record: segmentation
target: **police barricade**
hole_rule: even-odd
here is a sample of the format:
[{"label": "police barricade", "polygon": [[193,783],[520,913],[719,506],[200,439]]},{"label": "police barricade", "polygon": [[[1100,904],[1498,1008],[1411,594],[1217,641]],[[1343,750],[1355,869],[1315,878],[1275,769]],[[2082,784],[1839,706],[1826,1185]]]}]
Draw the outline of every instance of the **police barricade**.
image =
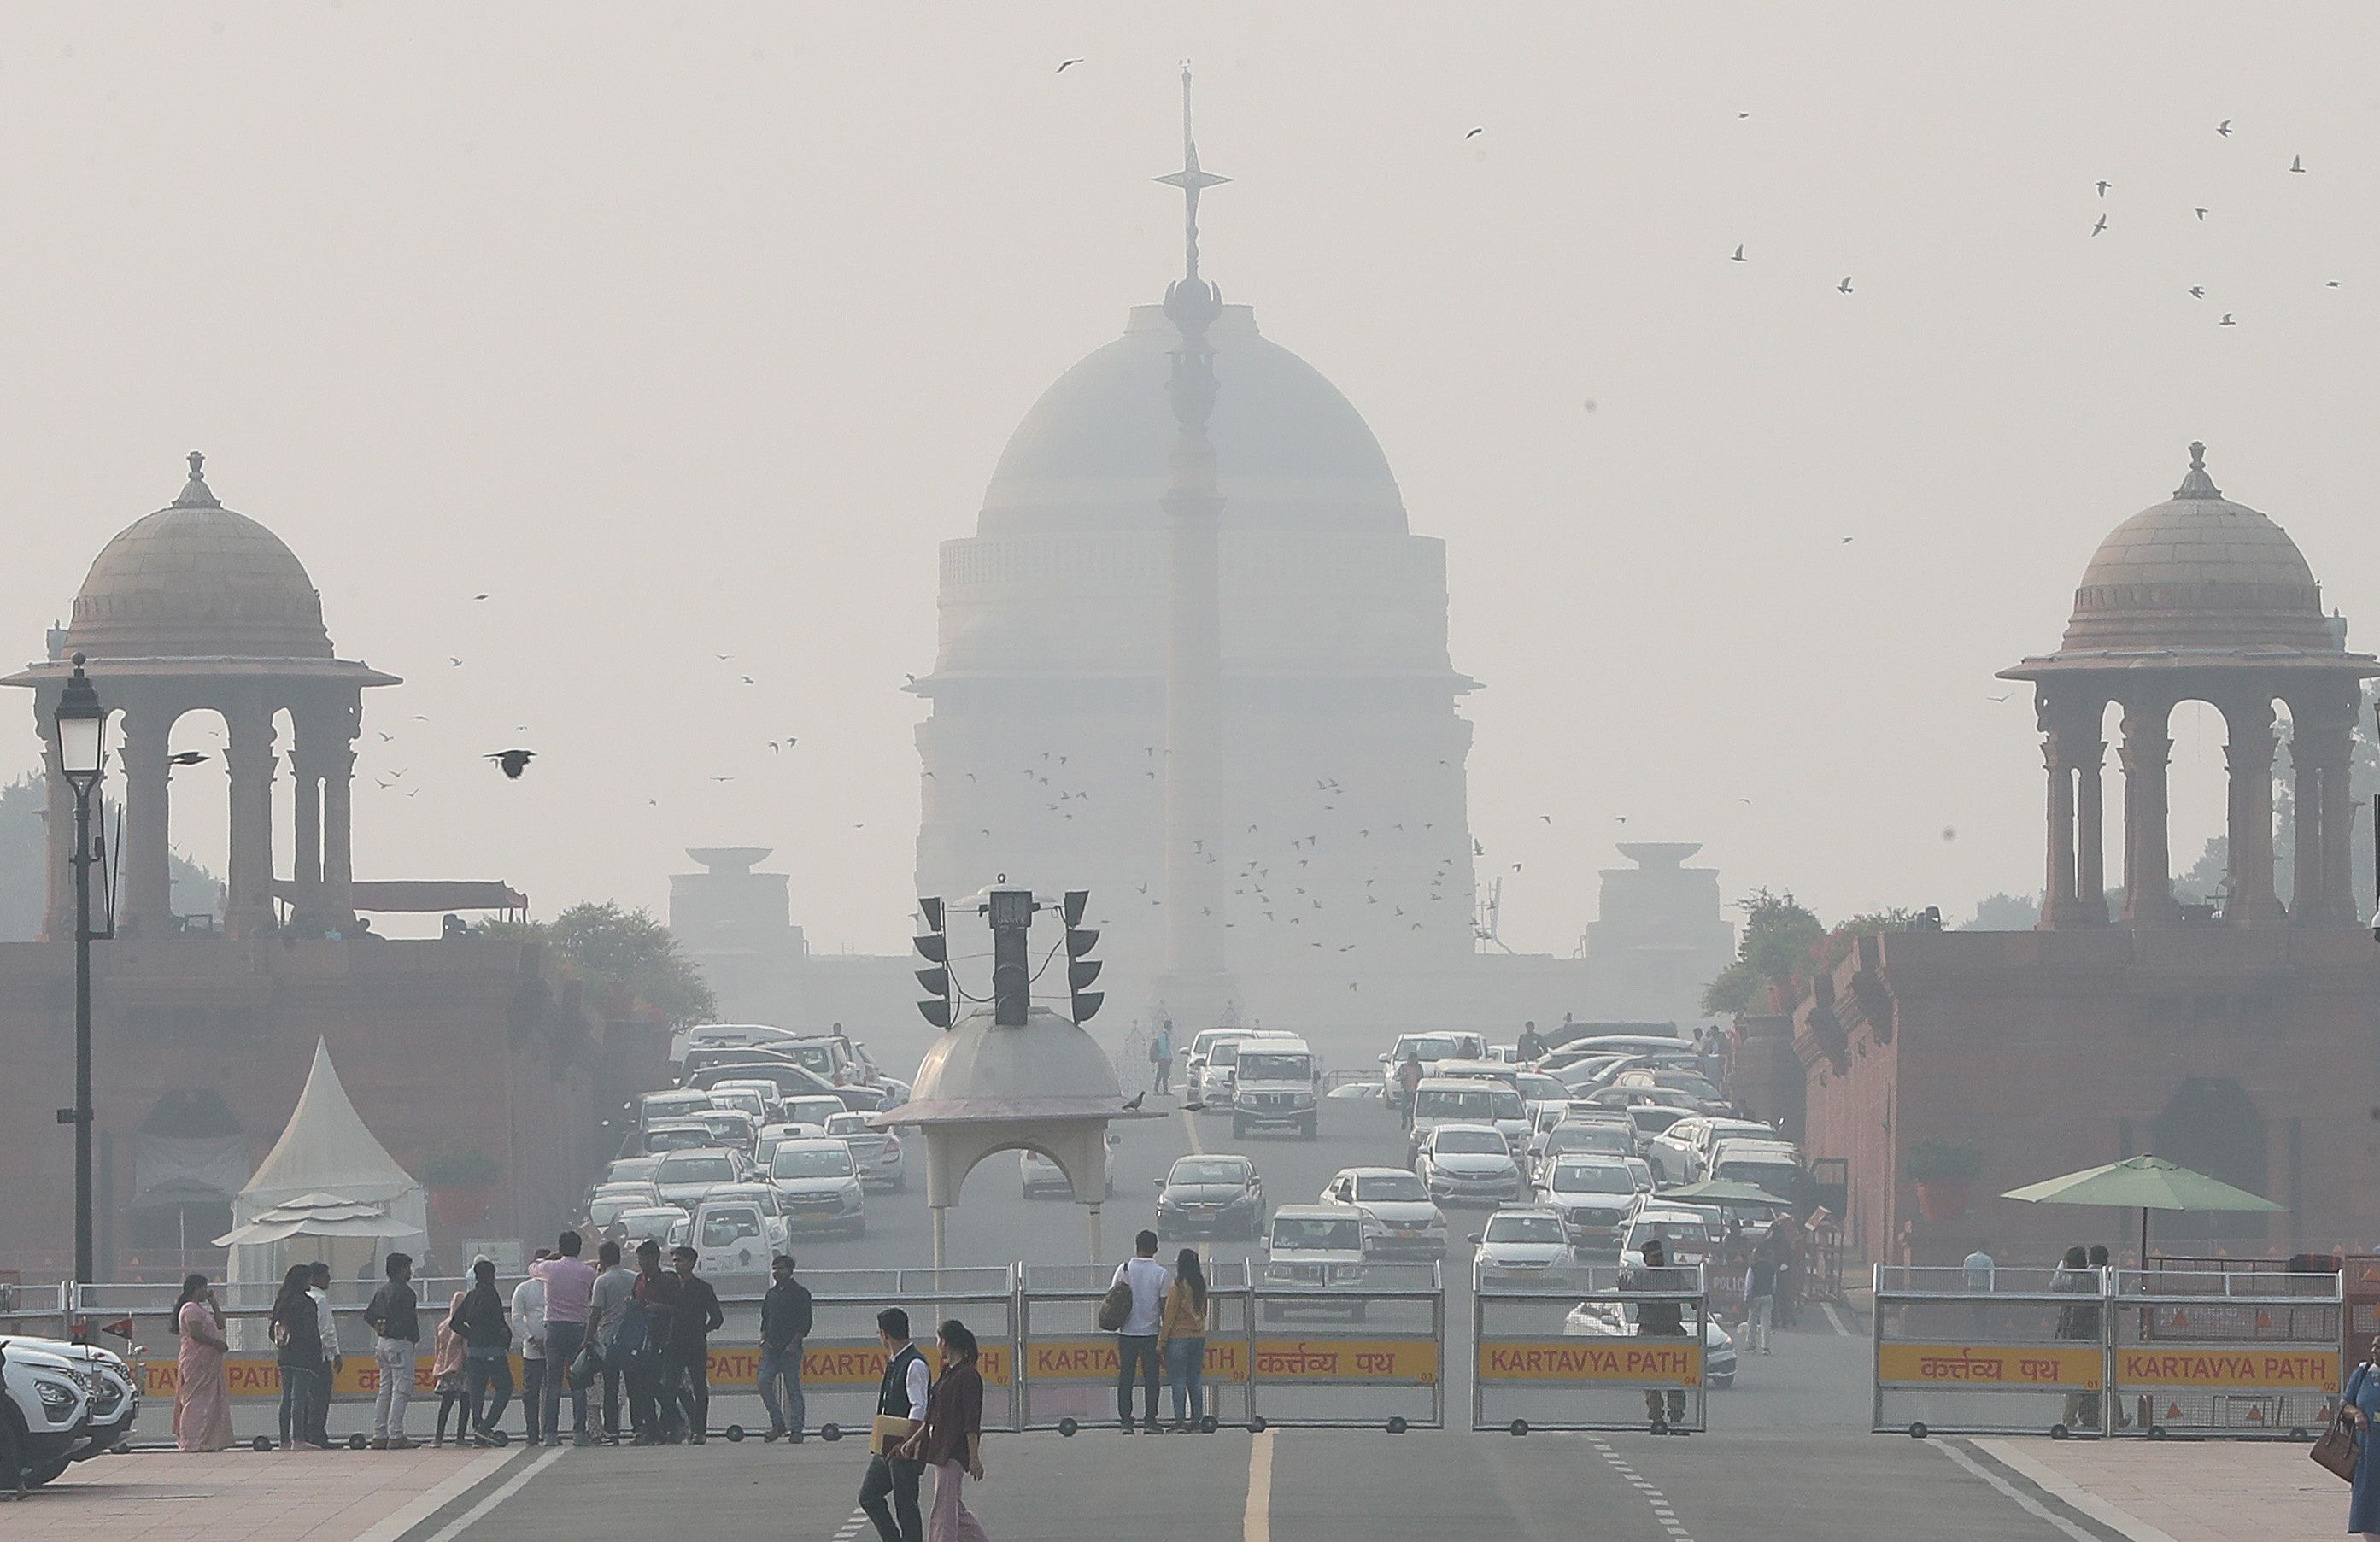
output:
[{"label": "police barricade", "polygon": [[2106,1381],[2105,1271],[1998,1268],[1990,1270],[1878,1265],[1875,1271],[1873,1427],[1876,1432],[1944,1433],[2103,1432],[2109,1414],[2101,1396]]},{"label": "police barricade", "polygon": [[1525,1270],[1499,1269],[1482,1261],[1475,1266],[1473,1308],[1474,1384],[1472,1427],[1475,1430],[1612,1430],[1645,1427],[1682,1433],[1707,1429],[1707,1390],[1733,1380],[1735,1346],[1712,1318],[1702,1264],[1626,1268],[1600,1265]]},{"label": "police barricade", "polygon": [[2340,1319],[2345,1305],[2338,1273],[2196,1272],[2128,1269],[2118,1272],[2113,1301],[2111,1390],[2123,1433],[2158,1438],[2168,1435],[2308,1438],[2330,1417],[2341,1385]]},{"label": "police barricade", "polygon": [[[1118,1423],[1116,1388],[1121,1364],[1117,1333],[1097,1329],[1097,1307],[1114,1280],[1116,1265],[1023,1266],[1016,1306],[1022,1346],[1016,1364],[1015,1428],[1074,1431],[1084,1427],[1111,1427]],[[1208,1330],[1202,1362],[1203,1416],[1220,1424],[1246,1425],[1254,1415],[1249,1381],[1251,1330],[1250,1293],[1245,1266],[1225,1263],[1209,1266]],[[1160,1372],[1159,1418],[1172,1423],[1173,1396],[1170,1375]],[[1131,1403],[1135,1422],[1145,1412],[1145,1369],[1135,1382]]]},{"label": "police barricade", "polygon": [[1312,1263],[1276,1259],[1248,1263],[1255,1322],[1247,1349],[1252,1426],[1334,1428],[1443,1428],[1446,1298],[1438,1262]]}]

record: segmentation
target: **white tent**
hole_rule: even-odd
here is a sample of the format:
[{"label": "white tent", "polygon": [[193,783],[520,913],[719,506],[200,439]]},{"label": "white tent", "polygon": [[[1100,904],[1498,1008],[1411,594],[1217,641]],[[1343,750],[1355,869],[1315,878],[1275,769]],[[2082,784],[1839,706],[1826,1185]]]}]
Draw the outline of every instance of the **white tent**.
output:
[{"label": "white tent", "polygon": [[[319,1040],[309,1080],[279,1139],[234,1202],[235,1237],[272,1213],[285,1218],[292,1209],[318,1209],[342,1200],[358,1208],[366,1226],[327,1237],[318,1229],[284,1233],[284,1241],[242,1242],[232,1246],[230,1280],[276,1282],[287,1263],[318,1257],[331,1264],[334,1279],[371,1278],[382,1237],[421,1235],[427,1227],[424,1187],[394,1160],[364,1123],[345,1092],[324,1042]],[[290,1255],[291,1234],[321,1239],[309,1254]]]}]

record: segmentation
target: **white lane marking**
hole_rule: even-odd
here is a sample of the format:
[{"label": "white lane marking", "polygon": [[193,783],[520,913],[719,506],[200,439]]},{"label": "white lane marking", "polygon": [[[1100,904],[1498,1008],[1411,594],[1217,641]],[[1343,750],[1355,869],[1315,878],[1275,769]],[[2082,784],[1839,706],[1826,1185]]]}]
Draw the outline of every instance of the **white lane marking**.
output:
[{"label": "white lane marking", "polygon": [[1195,1115],[1187,1109],[1179,1111],[1186,1131],[1192,1155],[1205,1155]]},{"label": "white lane marking", "polygon": [[393,1542],[411,1528],[492,1474],[516,1452],[488,1451],[362,1533],[356,1542]]},{"label": "white lane marking", "polygon": [[856,1509],[844,1524],[835,1535],[834,1542],[848,1542],[849,1538],[856,1536],[869,1521],[865,1510]]},{"label": "white lane marking", "polygon": [[2136,1542],[2175,1542],[2168,1534],[2080,1487],[2070,1479],[2015,1450],[2009,1442],[1998,1439],[1978,1439],[1972,1442],[2067,1504]]},{"label": "white lane marking", "polygon": [[1848,1337],[1855,1336],[1831,1303],[1820,1303],[1821,1309],[1838,1335]]},{"label": "white lane marking", "polygon": [[1600,1437],[1589,1435],[1586,1441],[1607,1463],[1614,1472],[1645,1496],[1656,1520],[1674,1542],[1694,1542],[1690,1533],[1676,1520],[1673,1509],[1658,1487],[1644,1480],[1624,1457],[1618,1453]]},{"label": "white lane marking", "polygon": [[512,1497],[546,1468],[561,1458],[567,1448],[552,1448],[547,1450],[489,1496],[432,1536],[429,1542],[450,1542]]},{"label": "white lane marking", "polygon": [[1269,1429],[1253,1436],[1247,1496],[1244,1516],[1243,1542],[1270,1542],[1269,1508],[1272,1482],[1274,1432]]},{"label": "white lane marking", "polygon": [[2034,1516],[2052,1524],[2075,1542],[2095,1542],[2092,1534],[2056,1514],[1985,1467],[1955,1444],[1946,1440],[1933,1439],[1926,1442]]}]

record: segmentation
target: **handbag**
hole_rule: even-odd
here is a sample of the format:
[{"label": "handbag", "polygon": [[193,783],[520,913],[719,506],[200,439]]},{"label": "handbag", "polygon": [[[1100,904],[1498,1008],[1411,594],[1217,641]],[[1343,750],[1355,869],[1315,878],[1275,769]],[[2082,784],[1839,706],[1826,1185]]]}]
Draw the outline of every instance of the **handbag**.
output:
[{"label": "handbag", "polygon": [[[2353,1482],[2358,1463],[2358,1440],[2342,1406],[2308,1452],[2312,1460],[2345,1481]],[[2360,1378],[2367,1373],[2368,1366],[2360,1365],[2348,1380],[2342,1402],[2351,1402],[2356,1394]]]},{"label": "handbag", "polygon": [[1133,1307],[1133,1292],[1128,1279],[1119,1279],[1101,1298],[1096,1311],[1096,1325],[1100,1331],[1112,1332],[1121,1330],[1129,1319]]},{"label": "handbag", "polygon": [[577,1390],[589,1388],[604,1369],[602,1357],[596,1343],[590,1341],[584,1345],[565,1368],[565,1386]]}]

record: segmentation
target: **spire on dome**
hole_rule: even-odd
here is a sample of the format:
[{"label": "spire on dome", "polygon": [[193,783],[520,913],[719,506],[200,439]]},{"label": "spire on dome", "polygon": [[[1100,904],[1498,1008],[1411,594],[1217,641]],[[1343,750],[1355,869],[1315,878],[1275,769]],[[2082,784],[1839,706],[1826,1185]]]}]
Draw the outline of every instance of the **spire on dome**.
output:
[{"label": "spire on dome", "polygon": [[1200,193],[1204,188],[1227,183],[1231,178],[1205,172],[1199,164],[1193,131],[1190,69],[1186,59],[1182,65],[1184,145],[1184,169],[1155,179],[1183,189],[1185,208],[1185,267],[1184,278],[1169,287],[1165,302],[1166,314],[1187,336],[1202,334],[1220,313],[1220,287],[1200,278],[1197,214]]},{"label": "spire on dome", "polygon": [[176,507],[221,507],[219,502],[205,483],[202,472],[203,454],[193,450],[188,454],[188,481],[173,504]]},{"label": "spire on dome", "polygon": [[2178,499],[2219,499],[2222,495],[2204,469],[2204,457],[2205,447],[2203,443],[2193,442],[2189,447],[2191,454],[2191,467],[2173,496]]}]

